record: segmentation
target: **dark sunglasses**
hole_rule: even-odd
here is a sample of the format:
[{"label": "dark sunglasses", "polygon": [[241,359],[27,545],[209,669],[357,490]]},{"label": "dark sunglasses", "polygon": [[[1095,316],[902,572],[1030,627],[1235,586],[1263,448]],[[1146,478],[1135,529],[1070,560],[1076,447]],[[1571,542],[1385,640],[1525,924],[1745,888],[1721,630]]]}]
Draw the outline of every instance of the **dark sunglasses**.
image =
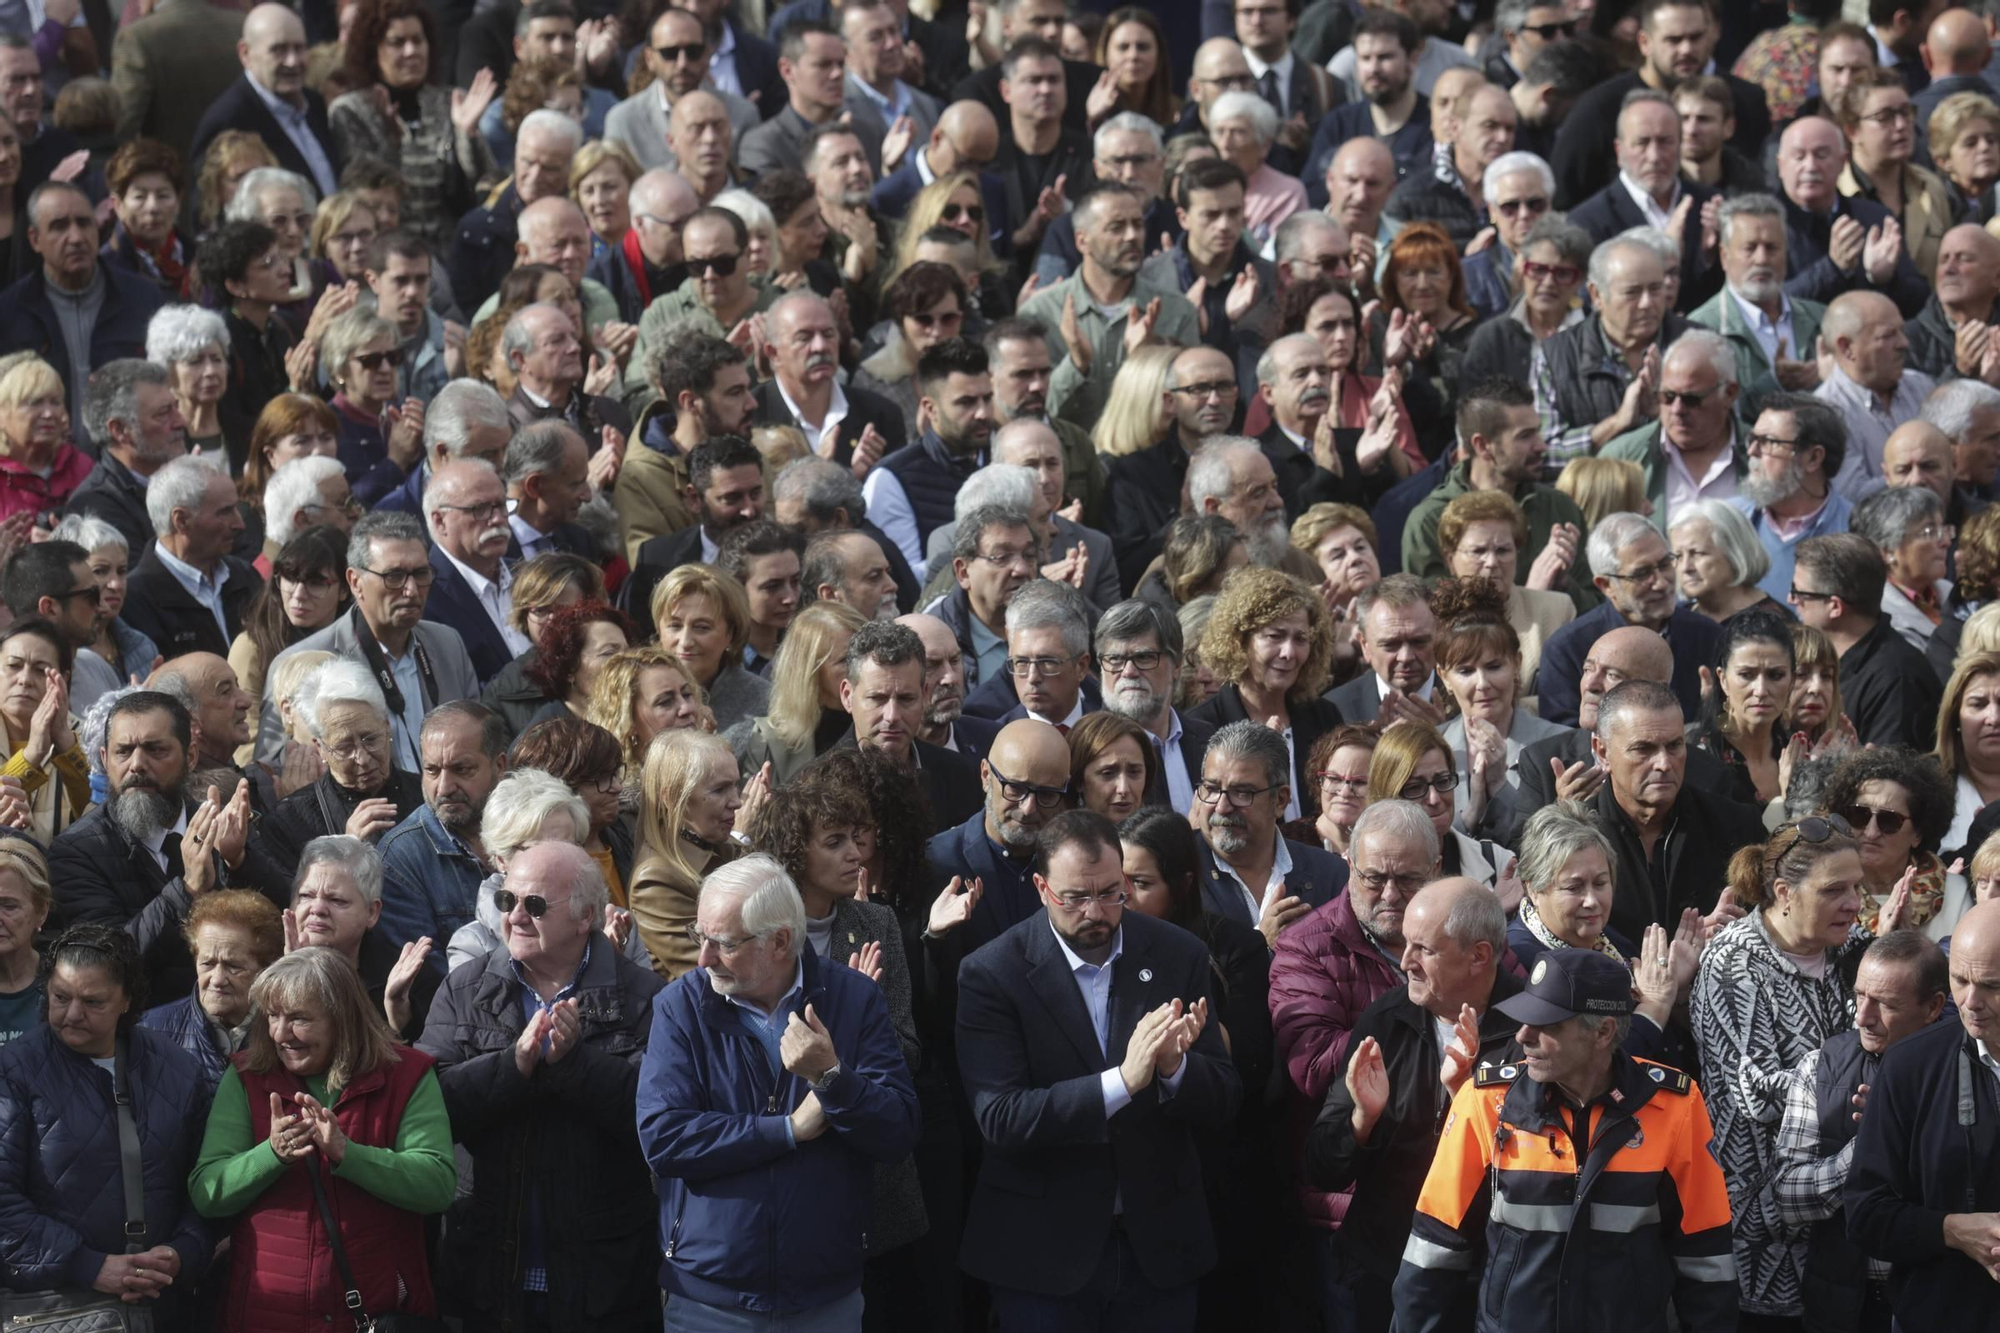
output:
[{"label": "dark sunglasses", "polygon": [[686,261],[688,270],[691,275],[698,276],[709,273],[717,277],[727,277],[734,274],[741,256],[737,254],[728,254],[699,259],[690,258]]},{"label": "dark sunglasses", "polygon": [[1577,20],[1568,20],[1555,23],[1536,25],[1524,25],[1521,31],[1535,34],[1546,42],[1575,36],[1578,26]]},{"label": "dark sunglasses", "polygon": [[87,598],[92,605],[101,605],[102,588],[98,586],[93,586],[88,588],[74,589],[56,596],[56,600],[65,601],[76,598]]},{"label": "dark sunglasses", "polygon": [[684,57],[692,61],[698,61],[704,58],[707,50],[705,43],[698,42],[688,44],[657,46],[651,49],[664,61],[671,64]]},{"label": "dark sunglasses", "polygon": [[1660,390],[1658,396],[1662,405],[1670,407],[1684,405],[1691,409],[1698,408],[1719,390],[1719,387],[1705,392],[1680,391],[1664,389]]},{"label": "dark sunglasses", "polygon": [[983,207],[979,205],[962,205],[947,203],[942,210],[942,220],[947,223],[957,222],[963,219],[976,224],[983,223],[985,215]]},{"label": "dark sunglasses", "polygon": [[1577,281],[1581,276],[1581,271],[1577,266],[1564,264],[1552,265],[1529,261],[1523,264],[1523,275],[1534,280],[1554,279],[1565,284]]},{"label": "dark sunglasses", "polygon": [[1538,214],[1548,210],[1550,202],[1546,196],[1535,196],[1531,198],[1501,201],[1495,205],[1496,210],[1502,214],[1510,217],[1523,210]]},{"label": "dark sunglasses", "polygon": [[1909,820],[1909,816],[1888,810],[1868,807],[1857,803],[1843,807],[1836,813],[1857,831],[1864,831],[1872,821],[1881,835],[1893,837],[1902,830]]},{"label": "dark sunglasses", "polygon": [[397,368],[402,364],[403,354],[400,349],[391,349],[383,352],[360,354],[356,354],[352,359],[366,370],[373,371],[386,367]]},{"label": "dark sunglasses", "polygon": [[518,895],[509,890],[499,889],[494,892],[494,904],[503,916],[511,913],[518,903],[532,919],[541,920],[553,904],[545,897],[538,894]]},{"label": "dark sunglasses", "polygon": [[[1806,817],[1789,826],[1793,836],[1782,852],[1770,858],[1770,864],[1776,865],[1801,842],[1816,845],[1825,842],[1836,834],[1852,837],[1853,830],[1848,821],[1839,814],[1830,813],[1825,815],[1815,815]],[[1780,834],[1786,831],[1781,827]]]}]

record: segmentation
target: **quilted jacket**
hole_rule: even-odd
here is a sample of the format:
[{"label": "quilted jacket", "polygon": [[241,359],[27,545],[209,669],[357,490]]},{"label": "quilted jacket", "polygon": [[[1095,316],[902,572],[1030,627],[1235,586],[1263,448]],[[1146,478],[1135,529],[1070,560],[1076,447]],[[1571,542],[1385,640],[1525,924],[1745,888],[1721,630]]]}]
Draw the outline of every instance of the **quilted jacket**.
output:
[{"label": "quilted jacket", "polygon": [[[0,1049],[0,1283],[17,1292],[90,1285],[108,1254],[123,1252],[125,1220],[119,1139],[111,1073],[66,1046],[52,1028],[43,1026]],[[190,1205],[185,1184],[196,1159],[211,1094],[198,1062],[161,1033],[135,1027],[127,1034],[129,1073],[141,1145],[146,1231],[144,1246],[170,1245],[180,1254],[183,1274],[191,1277],[205,1270],[213,1248],[209,1233]],[[183,1327],[170,1297],[156,1309],[160,1333]]]},{"label": "quilted jacket", "polygon": [[149,1009],[139,1022],[142,1027],[157,1032],[196,1059],[211,1095],[219,1083],[231,1052],[227,1052],[218,1044],[211,1025],[194,994],[174,1002]]}]

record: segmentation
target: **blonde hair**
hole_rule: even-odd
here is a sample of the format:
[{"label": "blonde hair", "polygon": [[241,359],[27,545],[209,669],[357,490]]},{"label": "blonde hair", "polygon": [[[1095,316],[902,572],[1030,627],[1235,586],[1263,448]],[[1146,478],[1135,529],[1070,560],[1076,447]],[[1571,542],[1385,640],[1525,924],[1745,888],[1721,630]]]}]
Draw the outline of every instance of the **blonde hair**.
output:
[{"label": "blonde hair", "polygon": [[1961,634],[1959,654],[2000,652],[2000,601],[1982,606],[1965,620]]},{"label": "blonde hair", "polygon": [[1293,547],[1309,555],[1314,554],[1318,545],[1330,534],[1344,527],[1353,527],[1363,535],[1371,547],[1379,547],[1378,531],[1368,511],[1354,505],[1331,502],[1318,502],[1305,511],[1291,524],[1290,542]]},{"label": "blonde hair", "polygon": [[1974,680],[1983,675],[2000,676],[2000,653],[1989,651],[1969,651],[1962,647],[1946,687],[1937,717],[1934,756],[1944,772],[1954,780],[1965,773],[1963,745],[1959,724],[1959,712]]},{"label": "blonde hair", "polygon": [[18,407],[41,395],[53,393],[63,398],[66,408],[68,399],[59,373],[36,353],[23,351],[0,358],[0,406]]},{"label": "blonde hair", "polygon": [[1098,454],[1113,457],[1130,455],[1146,450],[1164,438],[1170,425],[1164,401],[1172,364],[1183,348],[1148,344],[1129,355],[1114,377],[1093,435]]},{"label": "blonde hair", "polygon": [[[365,211],[374,219],[374,209],[355,190],[339,190],[325,197],[315,214],[309,240],[309,254],[325,260],[327,246],[334,234],[349,221],[356,211]],[[359,274],[342,276],[358,278]]]},{"label": "blonde hair", "polygon": [[699,862],[690,858],[690,845],[682,836],[687,805],[706,778],[711,763],[724,759],[736,764],[731,747],[716,734],[692,729],[682,729],[660,733],[648,748],[641,768],[640,855],[659,857],[677,882],[698,886],[708,853],[702,851]]},{"label": "blonde hair", "polygon": [[1810,670],[1826,668],[1831,674],[1832,682],[1829,691],[1827,719],[1808,740],[1818,741],[1844,712],[1839,686],[1839,653],[1823,631],[1796,621],[1790,627],[1794,652],[1794,679]]},{"label": "blonde hair", "polygon": [[52,895],[48,868],[44,856],[33,844],[18,836],[10,836],[0,840],[0,875],[10,870],[20,876],[27,890],[32,910],[45,918],[52,905]]},{"label": "blonde hair", "polygon": [[751,433],[751,442],[762,457],[767,475],[773,476],[785,466],[811,454],[803,432],[794,426],[768,424],[755,427]]},{"label": "blonde hair", "polygon": [[572,202],[582,203],[577,197],[584,179],[594,171],[608,162],[615,163],[624,173],[628,191],[643,173],[643,168],[634,155],[624,144],[612,140],[598,139],[587,142],[574,154],[568,180],[568,190]]},{"label": "blonde hair", "polygon": [[709,565],[688,562],[676,567],[655,586],[648,609],[656,634],[661,620],[679,602],[690,596],[706,596],[714,602],[718,612],[729,625],[731,635],[730,652],[740,654],[747,640],[750,621],[747,594],[740,582]]},{"label": "blonde hair", "polygon": [[1955,148],[1957,140],[1975,123],[1983,120],[2000,132],[2000,106],[1983,93],[1967,91],[1948,96],[1938,103],[1928,122],[1928,140],[1934,160],[1940,164],[1938,170],[1943,174],[1943,164]]},{"label": "blonde hair", "polygon": [[1368,798],[1370,802],[1399,799],[1401,791],[1424,756],[1434,751],[1441,753],[1451,762],[1451,749],[1439,730],[1422,723],[1399,721],[1384,729],[1374,749],[1369,771]]},{"label": "blonde hair", "polygon": [[798,747],[810,739],[820,719],[819,672],[833,656],[837,644],[844,653],[846,641],[838,636],[843,632],[848,638],[867,622],[854,608],[843,603],[817,601],[795,617],[776,654],[772,675],[772,687],[766,714],[770,731],[787,746]]},{"label": "blonde hair", "polygon": [[1231,571],[1225,580],[1201,639],[1201,658],[1220,683],[1239,683],[1249,671],[1248,640],[1259,629],[1279,618],[1302,612],[1306,615],[1310,649],[1288,697],[1297,701],[1320,694],[1333,656],[1333,636],[1325,605],[1317,593],[1289,575],[1276,570],[1247,566]]},{"label": "blonde hair", "polygon": [[1563,468],[1556,481],[1557,488],[1572,499],[1584,513],[1588,527],[1593,528],[1613,513],[1644,514],[1646,502],[1644,473],[1638,464],[1624,459],[1597,457],[1581,457],[1572,460]]},{"label": "blonde hair", "polygon": [[693,687],[702,704],[707,702],[706,690],[688,674],[682,662],[657,644],[645,644],[618,652],[602,666],[593,684],[586,715],[589,721],[618,738],[628,775],[637,769],[642,759],[636,717],[639,681],[645,671],[654,667],[668,668]]},{"label": "blonde hair", "polygon": [[[251,1005],[261,1014],[284,1012],[306,1002],[321,1010],[333,1034],[334,1050],[325,1073],[330,1099],[359,1076],[400,1059],[384,1016],[371,1004],[356,970],[341,956],[327,947],[313,946],[293,951],[267,966],[250,988]],[[252,1023],[243,1066],[250,1072],[267,1073],[279,1066],[276,1046],[267,1023]]]},{"label": "blonde hair", "polygon": [[[928,231],[942,224],[943,212],[952,195],[962,187],[973,189],[975,206],[986,207],[978,175],[970,171],[958,171],[934,180],[912,199],[900,228],[892,265],[878,288],[885,292],[894,279],[914,263],[917,249]],[[993,219],[987,219],[988,225],[977,226],[974,240],[978,269],[982,272],[1000,267],[991,247],[989,227]]]},{"label": "blonde hair", "polygon": [[607,595],[601,568],[593,562],[567,552],[548,552],[526,561],[516,567],[510,593],[510,622],[518,632],[527,635],[527,617],[532,612],[553,607],[569,587],[578,587],[581,601],[607,601]]}]

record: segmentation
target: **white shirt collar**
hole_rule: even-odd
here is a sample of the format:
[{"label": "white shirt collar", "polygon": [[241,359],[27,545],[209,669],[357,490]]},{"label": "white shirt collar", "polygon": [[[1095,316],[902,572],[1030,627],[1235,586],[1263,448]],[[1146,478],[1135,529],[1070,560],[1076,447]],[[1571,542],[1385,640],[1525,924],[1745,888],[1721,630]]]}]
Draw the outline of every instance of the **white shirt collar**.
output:
[{"label": "white shirt collar", "polygon": [[1269,893],[1271,885],[1281,885],[1294,866],[1287,842],[1281,832],[1274,832],[1276,847],[1268,884],[1257,888],[1248,885],[1241,875],[1211,847],[1216,866],[1243,889],[1250,902],[1253,922],[1261,916],[1264,896]]},{"label": "white shirt collar", "polygon": [[502,560],[498,579],[489,579],[460,560],[447,549],[440,545],[438,549],[442,552],[465,580],[475,595],[483,600],[487,595],[489,589],[495,589],[504,594],[511,588],[512,572],[506,562]]},{"label": "white shirt collar", "polygon": [[518,386],[522,394],[536,407],[546,409],[551,405],[551,401],[537,394],[522,381]]},{"label": "white shirt collar", "polygon": [[[1420,690],[1416,692],[1416,697],[1427,700],[1431,698],[1436,679],[1434,671],[1426,680]],[[1378,699],[1385,699],[1390,692],[1396,688],[1377,672],[1376,677]]]},{"label": "white shirt collar", "polygon": [[1101,970],[1111,968],[1122,955],[1122,926],[1115,930],[1110,953],[1102,964],[1094,965],[1084,960],[1075,953],[1055,928],[1051,918],[1050,928],[1073,975],[1085,967],[1095,967]]},{"label": "white shirt collar", "polygon": [[1067,728],[1074,727],[1083,717],[1083,702],[1081,689],[1079,689],[1078,696],[1068,715],[1059,721],[1044,717],[1030,710],[1026,710],[1028,717]]},{"label": "white shirt collar", "polygon": [[927,146],[918,150],[915,156],[916,168],[921,182],[926,186],[933,184],[937,177],[927,162]]},{"label": "white shirt collar", "polygon": [[1780,289],[1780,314],[1774,322],[1761,307],[1748,300],[1731,284],[1726,284],[1726,289],[1737,305],[1740,314],[1754,327],[1771,329],[1790,320],[1793,312],[1789,296]]},{"label": "white shirt collar", "polygon": [[1669,222],[1673,210],[1680,200],[1682,189],[1677,177],[1674,183],[1673,192],[1667,205],[1663,208],[1656,203],[1648,191],[1634,180],[1622,169],[1617,179],[1640,209],[1651,225],[1664,230]]},{"label": "white shirt collar", "polygon": [[1278,61],[1267,63],[1247,48],[1243,48],[1243,54],[1254,77],[1261,79],[1263,74],[1268,70],[1276,72],[1281,84],[1285,84],[1294,68],[1294,55],[1288,47]]}]

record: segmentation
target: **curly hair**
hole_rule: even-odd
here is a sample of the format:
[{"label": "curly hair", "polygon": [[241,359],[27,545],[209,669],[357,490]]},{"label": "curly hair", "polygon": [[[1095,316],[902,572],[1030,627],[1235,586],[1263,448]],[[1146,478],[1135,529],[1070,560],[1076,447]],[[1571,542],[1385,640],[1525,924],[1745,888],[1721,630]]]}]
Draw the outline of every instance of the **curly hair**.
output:
[{"label": "curly hair", "polygon": [[971,310],[964,282],[955,270],[942,263],[926,261],[914,264],[901,271],[883,290],[881,304],[882,311],[891,318],[899,320],[924,313],[947,297],[956,297],[961,313]]},{"label": "curly hair", "polygon": [[707,704],[706,690],[689,676],[679,659],[657,644],[643,644],[623,650],[607,661],[594,681],[587,710],[589,720],[620,739],[628,778],[636,776],[645,754],[635,715],[639,703],[638,690],[644,672],[655,667],[667,669],[691,686],[700,702]]},{"label": "curly hair", "polygon": [[804,879],[810,843],[818,830],[874,828],[875,818],[864,792],[846,776],[825,767],[806,766],[784,787],[782,799],[767,800],[758,810],[748,834],[753,848],[775,857],[796,882]]},{"label": "curly hair", "polygon": [[1826,783],[1825,807],[1836,812],[1858,802],[1861,786],[1872,781],[1892,781],[1907,792],[1913,820],[1918,830],[1921,850],[1936,853],[1955,818],[1956,794],[1953,780],[1930,754],[1921,754],[1904,746],[1878,746],[1851,752],[1840,761]]},{"label": "curly hair", "polygon": [[284,936],[282,916],[279,909],[261,893],[251,890],[228,889],[201,895],[190,910],[181,932],[191,951],[195,949],[199,932],[205,925],[214,924],[243,931],[249,936],[251,952],[261,966],[268,966],[284,953]]},{"label": "curly hair", "polygon": [[501,99],[503,125],[509,135],[518,136],[521,123],[531,112],[547,107],[549,98],[559,87],[574,86],[582,93],[584,84],[574,65],[547,59],[532,59],[517,62],[508,77]]},{"label": "curly hair", "polygon": [[1961,599],[1968,602],[1988,602],[2000,597],[2000,507],[1989,507],[1969,517],[1958,533],[1956,552],[1957,591]]},{"label": "curly hair", "polygon": [[1518,666],[1521,653],[1520,637],[1507,618],[1508,591],[1489,578],[1440,578],[1429,594],[1429,605],[1438,627],[1435,651],[1436,666],[1440,673],[1454,665],[1475,663],[1493,654],[1512,658]]},{"label": "curly hair", "polygon": [[523,665],[523,674],[550,699],[567,699],[586,644],[587,626],[597,623],[608,623],[619,627],[629,644],[633,635],[633,624],[628,616],[600,600],[584,600],[556,610],[542,630],[535,661]]},{"label": "curly hair", "polygon": [[573,716],[548,719],[528,728],[515,743],[509,759],[513,768],[537,768],[549,773],[580,792],[584,786],[617,777],[623,756],[618,741],[605,729]]},{"label": "curly hair", "polygon": [[361,0],[345,46],[344,71],[356,89],[365,89],[384,82],[377,59],[377,53],[393,23],[406,18],[416,18],[420,23],[426,40],[428,64],[424,82],[429,85],[438,82],[442,48],[437,20],[428,7],[419,0]]},{"label": "curly hair", "polygon": [[1296,579],[1277,570],[1246,566],[1231,572],[1225,580],[1201,640],[1201,658],[1216,679],[1226,683],[1240,683],[1249,671],[1248,641],[1257,630],[1284,616],[1304,613],[1311,649],[1287,698],[1300,701],[1317,696],[1324,687],[1333,656],[1333,634],[1324,604],[1317,594]]},{"label": "curly hair", "polygon": [[1525,549],[1530,539],[1529,529],[1519,504],[1504,492],[1491,490],[1465,492],[1447,503],[1439,520],[1438,546],[1447,566],[1471,524],[1484,521],[1507,523],[1512,533],[1518,553]]},{"label": "curly hair", "polygon": [[936,826],[925,795],[914,776],[882,752],[872,748],[851,747],[831,750],[811,760],[785,789],[787,796],[806,773],[824,772],[829,779],[865,794],[876,831],[876,862],[880,881],[871,880],[871,897],[895,906],[929,901],[929,879],[925,847]]}]

